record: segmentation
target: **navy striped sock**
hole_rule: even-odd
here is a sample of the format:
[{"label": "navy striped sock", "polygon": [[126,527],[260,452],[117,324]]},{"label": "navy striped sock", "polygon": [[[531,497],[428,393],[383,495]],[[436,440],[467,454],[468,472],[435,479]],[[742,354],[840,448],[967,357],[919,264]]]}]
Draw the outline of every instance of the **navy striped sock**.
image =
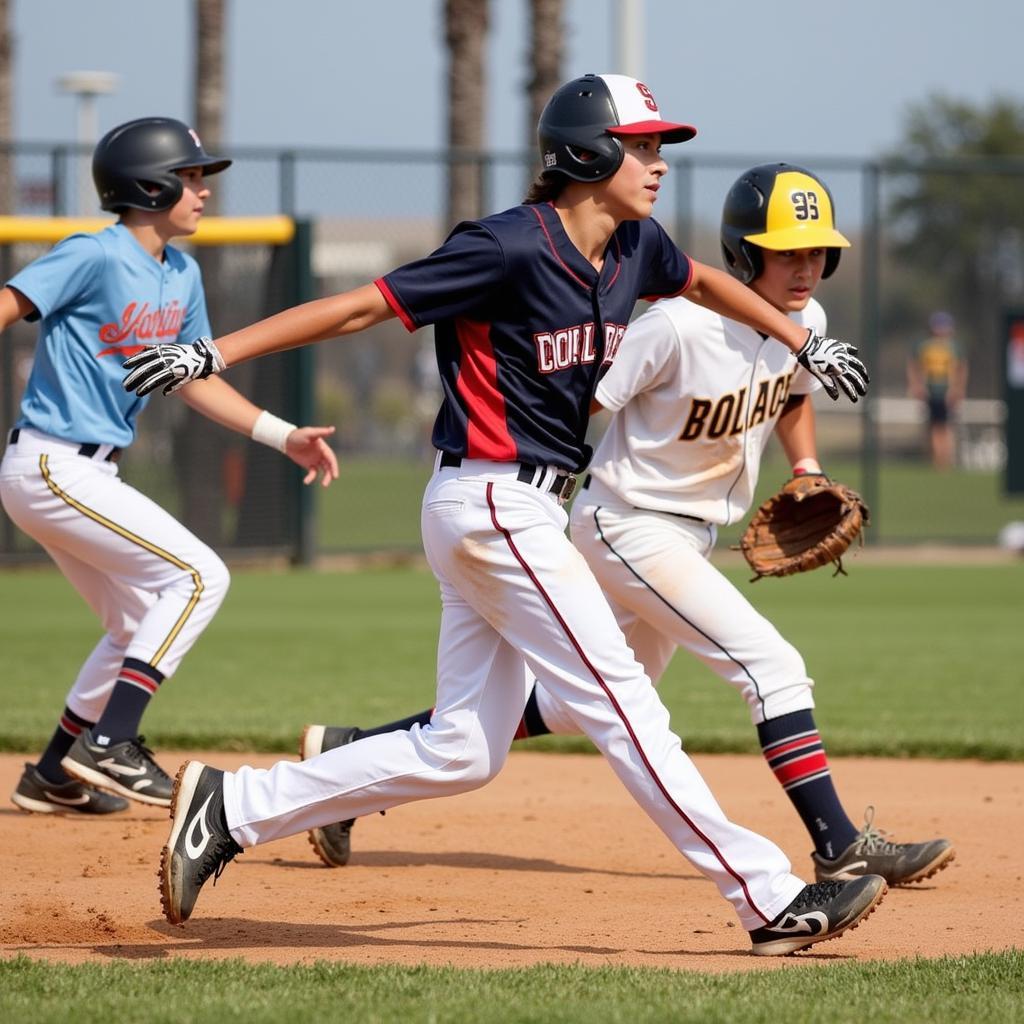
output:
[{"label": "navy striped sock", "polygon": [[82,730],[91,727],[93,723],[75,714],[69,707],[65,706],[59,723],[49,743],[36,766],[39,773],[50,782],[57,784],[68,781],[70,777],[61,766],[61,762]]},{"label": "navy striped sock", "polygon": [[138,736],[142,716],[150,700],[163,680],[165,675],[146,663],[134,658],[125,658],[115,685],[102,714],[92,731],[93,737],[98,744],[109,745]]},{"label": "navy striped sock", "polygon": [[550,730],[544,721],[539,709],[536,694],[536,683],[530,694],[519,726],[514,737],[516,740],[550,734]]},{"label": "navy striped sock", "polygon": [[811,711],[803,710],[761,723],[757,728],[763,755],[800,816],[820,856],[831,859],[839,855],[855,838],[857,830],[844,811],[835,789],[824,748]]},{"label": "navy striped sock", "polygon": [[395,731],[408,731],[414,724],[424,725],[428,724],[433,714],[433,707],[413,716],[370,729],[357,729],[354,740]]}]

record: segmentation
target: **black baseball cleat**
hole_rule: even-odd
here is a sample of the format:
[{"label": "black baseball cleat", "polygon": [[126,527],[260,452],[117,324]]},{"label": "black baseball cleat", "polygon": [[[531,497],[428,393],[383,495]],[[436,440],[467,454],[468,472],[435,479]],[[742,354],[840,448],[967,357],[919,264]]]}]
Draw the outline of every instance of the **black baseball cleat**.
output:
[{"label": "black baseball cleat", "polygon": [[[309,830],[308,835],[310,842],[321,861],[330,868],[348,865],[351,851],[351,832],[356,820],[351,819],[330,825]],[[300,759],[306,760],[329,750],[348,744],[356,738],[359,730],[355,727],[329,727],[321,725],[307,725],[303,731],[300,743]]]},{"label": "black baseball cleat", "polygon": [[865,825],[848,847],[835,859],[826,859],[812,852],[816,881],[851,879],[866,874],[881,875],[890,885],[904,885],[924,880],[947,867],[955,858],[955,850],[947,839],[937,839],[920,843],[895,843],[886,838],[884,833],[873,828],[874,808],[869,806],[865,814]]},{"label": "black baseball cleat", "polygon": [[848,881],[827,881],[805,886],[792,903],[771,923],[750,932],[753,954],[761,956],[785,956],[817,943],[832,939],[854,928],[878,906],[887,891],[885,879],[875,875],[867,875]]},{"label": "black baseball cleat", "polygon": [[165,807],[170,805],[172,786],[172,780],[154,760],[152,751],[144,745],[144,737],[140,736],[108,745],[97,744],[92,730],[83,730],[75,740],[68,753],[61,761],[61,766],[68,774],[82,782],[135,801]]},{"label": "black baseball cleat", "polygon": [[222,785],[223,771],[209,767],[198,761],[188,761],[183,764],[174,781],[171,809],[172,826],[168,842],[162,849],[159,872],[161,901],[166,920],[172,924],[182,924],[190,917],[202,886],[212,874],[216,882],[227,863],[243,851],[229,833],[225,817]]},{"label": "black baseball cleat", "polygon": [[104,792],[72,778],[60,783],[51,782],[39,773],[35,765],[26,763],[17,787],[11,796],[12,802],[20,809],[29,813],[98,816],[123,811],[129,806],[128,801],[118,796]]}]

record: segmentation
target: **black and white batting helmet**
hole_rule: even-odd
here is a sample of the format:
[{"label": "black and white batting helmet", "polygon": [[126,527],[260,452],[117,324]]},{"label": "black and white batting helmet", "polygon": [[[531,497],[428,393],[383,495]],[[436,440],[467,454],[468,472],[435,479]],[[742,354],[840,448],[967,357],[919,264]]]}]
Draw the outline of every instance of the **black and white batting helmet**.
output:
[{"label": "black and white batting helmet", "polygon": [[594,182],[610,177],[622,163],[624,152],[618,136],[660,133],[662,143],[684,142],[694,137],[697,131],[692,126],[662,120],[657,103],[647,85],[630,77],[611,74],[589,74],[561,86],[553,95],[543,110],[538,125],[538,138],[544,176],[560,174],[577,181]]},{"label": "black and white batting helmet", "polygon": [[785,163],[757,165],[740,176],[728,192],[723,209],[720,236],[724,264],[731,275],[748,284],[762,274],[764,264],[760,249],[779,251],[807,248],[824,248],[827,253],[822,278],[830,277],[838,265],[842,248],[849,247],[851,243],[835,228],[833,199],[829,189],[819,177],[805,168]]},{"label": "black and white batting helmet", "polygon": [[162,117],[147,117],[128,122],[112,129],[98,142],[93,156],[92,171],[102,210],[116,211],[128,207],[146,210],[164,210],[174,205],[182,195],[183,185],[175,171],[191,167],[201,167],[206,175],[216,174],[230,166],[232,160],[212,156],[206,153],[196,132],[178,120]]}]

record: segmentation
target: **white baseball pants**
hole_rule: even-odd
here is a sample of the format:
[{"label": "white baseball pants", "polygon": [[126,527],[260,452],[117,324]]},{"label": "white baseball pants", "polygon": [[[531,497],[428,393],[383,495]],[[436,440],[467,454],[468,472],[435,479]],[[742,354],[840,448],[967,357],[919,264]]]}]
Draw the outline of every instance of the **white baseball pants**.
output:
[{"label": "white baseball pants", "polygon": [[161,507],[119,478],[116,464],[103,460],[110,447],[102,448],[91,458],[78,454],[79,445],[22,428],[16,444],[8,446],[0,467],[0,500],[13,522],[42,546],[100,619],[106,632],[82,666],[66,700],[68,708],[89,722],[99,720],[125,657],[137,658],[170,677],[220,606],[229,586],[229,572],[218,556]]},{"label": "white baseball pants", "polygon": [[[280,762],[268,771],[246,767],[224,776],[225,810],[233,837],[246,847],[338,821],[360,817],[414,800],[450,795],[480,787],[497,773],[504,762],[535,676],[557,698],[610,762],[618,777],[679,850],[718,887],[749,931],[774,918],[803,888],[782,851],[768,840],[729,821],[671,730],[667,712],[628,646],[590,569],[565,535],[566,517],[558,502],[543,489],[516,480],[519,465],[472,460],[436,472],[427,486],[422,507],[422,532],[427,558],[440,583],[442,608],[435,709],[430,725],[366,738],[302,762]],[[549,485],[555,473],[546,470],[541,484]]]},{"label": "white baseball pants", "polygon": [[[578,498],[572,510],[570,530],[574,545],[582,552],[605,593],[631,648],[653,681],[658,683],[677,647],[689,651],[744,697],[754,724],[814,707],[812,687],[802,656],[708,559],[717,537],[714,526],[663,513],[594,501],[592,495],[604,490],[594,481]],[[579,732],[570,713],[542,687],[538,692],[538,707],[547,727],[558,734]]]}]

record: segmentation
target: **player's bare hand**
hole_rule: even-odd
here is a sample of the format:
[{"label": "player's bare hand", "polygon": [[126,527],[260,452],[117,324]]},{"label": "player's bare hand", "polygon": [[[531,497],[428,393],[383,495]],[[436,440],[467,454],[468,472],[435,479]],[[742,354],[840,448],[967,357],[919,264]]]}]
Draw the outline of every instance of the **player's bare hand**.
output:
[{"label": "player's bare hand", "polygon": [[338,477],[339,471],[337,458],[325,439],[335,433],[335,427],[298,427],[290,433],[286,440],[285,454],[301,467],[308,470],[302,482],[307,485],[313,483],[320,475],[322,487],[327,487]]},{"label": "player's bare hand", "polygon": [[796,356],[798,362],[820,381],[830,398],[837,401],[840,387],[852,403],[860,397],[866,395],[869,378],[865,365],[857,356],[857,348],[845,342],[817,335],[813,330],[809,330],[807,340]]},{"label": "player's bare hand", "polygon": [[140,398],[159,388],[166,396],[177,390],[190,381],[206,378],[225,369],[226,365],[216,346],[210,338],[202,337],[188,344],[173,343],[150,346],[124,360],[123,367],[129,371],[121,382],[126,391],[134,391]]}]

